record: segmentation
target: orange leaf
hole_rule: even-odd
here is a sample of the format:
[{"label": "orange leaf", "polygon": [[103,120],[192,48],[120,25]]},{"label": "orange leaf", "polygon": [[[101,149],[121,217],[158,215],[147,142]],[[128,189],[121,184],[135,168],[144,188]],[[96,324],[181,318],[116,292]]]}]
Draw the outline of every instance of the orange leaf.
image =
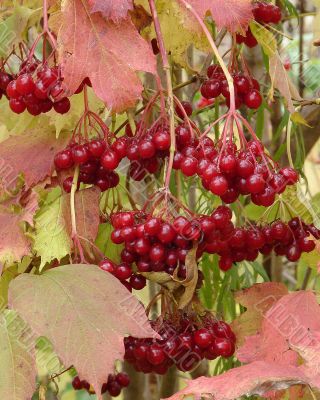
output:
[{"label": "orange leaf", "polygon": [[89,77],[96,95],[110,108],[115,112],[120,112],[135,105],[136,101],[140,98],[143,87],[137,75],[137,71],[143,71],[155,73],[156,67],[155,58],[150,47],[138,33],[130,18],[123,20],[117,24],[109,20],[105,20],[100,13],[90,14],[90,9],[87,0],[67,0],[63,3],[62,14],[62,27],[58,35],[59,53],[65,85],[67,89],[71,94],[75,92],[85,77]]},{"label": "orange leaf", "polygon": [[267,283],[256,284],[249,288],[239,291],[235,295],[235,300],[248,309],[236,319],[232,324],[232,328],[237,338],[237,344],[239,345],[243,344],[245,337],[256,334],[260,330],[262,321],[265,314],[273,305],[277,301],[283,296],[287,294],[288,290],[284,284],[273,282],[265,282]]}]

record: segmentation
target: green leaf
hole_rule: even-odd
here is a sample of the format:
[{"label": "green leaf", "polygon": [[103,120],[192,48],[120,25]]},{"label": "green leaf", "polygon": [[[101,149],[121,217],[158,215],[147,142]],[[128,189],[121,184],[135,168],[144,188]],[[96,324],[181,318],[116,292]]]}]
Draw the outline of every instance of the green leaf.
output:
[{"label": "green leaf", "polygon": [[8,299],[8,291],[10,282],[17,276],[17,266],[13,266],[5,270],[1,276],[0,281],[0,305],[2,311],[7,305]]},{"label": "green leaf", "polygon": [[118,245],[114,244],[111,240],[111,234],[113,230],[113,226],[109,223],[99,224],[99,229],[96,241],[95,242],[96,245],[101,251],[103,253],[111,260],[116,263],[120,263],[120,254],[124,247],[124,245]]},{"label": "green leaf", "polygon": [[49,263],[55,259],[59,260],[71,253],[71,247],[72,243],[67,231],[63,216],[63,200],[60,194],[60,196],[51,201],[47,200],[37,213],[35,217],[35,232],[32,236],[34,241],[33,248],[37,255],[41,257],[40,271],[42,270],[46,263]]},{"label": "green leaf", "polygon": [[[125,335],[131,335],[139,338],[158,337],[149,324],[144,308],[141,304],[122,284],[119,280],[94,265],[67,265],[51,269],[40,275],[22,274],[11,283],[9,291],[9,303],[31,327],[37,336],[46,336],[53,345],[55,351],[65,366],[74,366],[81,377],[91,383],[97,393],[101,393],[101,388],[109,373],[113,373],[115,361],[123,359],[125,349],[123,339]],[[101,400],[103,396],[99,395],[97,399]]]},{"label": "green leaf", "polygon": [[31,398],[36,388],[36,370],[33,338],[30,329],[22,320],[15,311],[10,311],[6,310],[0,316],[0,398],[7,400],[25,400]]},{"label": "green leaf", "polygon": [[270,57],[274,56],[277,51],[277,42],[275,37],[270,30],[267,29],[262,25],[253,20],[250,24],[250,28],[254,36],[263,49],[263,50],[266,55]]},{"label": "green leaf", "polygon": [[11,51],[13,46],[18,44],[23,40],[23,36],[25,31],[28,26],[28,22],[31,17],[38,13],[39,15],[39,10],[33,10],[29,8],[22,6],[15,6],[13,9],[13,13],[6,19],[0,23],[0,35],[1,39],[0,52],[0,57],[6,57]]}]

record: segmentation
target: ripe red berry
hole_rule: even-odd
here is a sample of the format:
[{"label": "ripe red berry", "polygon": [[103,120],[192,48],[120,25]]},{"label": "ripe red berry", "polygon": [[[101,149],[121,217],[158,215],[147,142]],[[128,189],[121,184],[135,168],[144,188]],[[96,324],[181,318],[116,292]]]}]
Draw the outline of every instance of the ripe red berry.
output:
[{"label": "ripe red berry", "polygon": [[116,267],[114,273],[115,277],[119,279],[120,280],[125,280],[131,277],[132,273],[132,270],[129,264],[123,263]]},{"label": "ripe red berry", "polygon": [[221,93],[221,89],[222,91],[221,85],[219,81],[214,79],[209,79],[202,84],[201,89],[201,93],[204,98],[209,99],[215,98],[219,96]]},{"label": "ripe red berry", "polygon": [[204,349],[210,346],[213,340],[213,337],[209,330],[205,328],[203,328],[196,331],[195,330],[194,337],[194,341],[200,348]]},{"label": "ripe red berry", "polygon": [[102,156],[101,157],[100,161],[102,166],[106,169],[109,170],[113,170],[117,168],[120,162],[120,161],[117,155],[114,151],[110,149],[106,149]]},{"label": "ripe red berry", "polygon": [[164,131],[158,131],[153,137],[153,142],[155,146],[158,150],[165,150],[169,149],[170,145],[170,136],[168,132]]},{"label": "ripe red berry", "polygon": [[166,356],[163,349],[158,345],[156,344],[154,344],[150,346],[147,353],[147,359],[152,365],[156,365],[163,364],[161,363],[165,360]]},{"label": "ripe red berry", "polygon": [[210,191],[214,194],[220,196],[224,195],[228,189],[228,183],[226,179],[223,175],[216,175],[218,176],[214,176],[210,183]]},{"label": "ripe red berry", "polygon": [[132,275],[129,282],[132,288],[136,290],[142,290],[146,285],[146,279],[145,277],[141,275],[138,275],[134,274],[136,275]]},{"label": "ripe red berry", "polygon": [[19,75],[16,81],[16,90],[22,95],[26,95],[34,92],[36,87],[32,77],[30,74],[21,74],[23,75]]},{"label": "ripe red berry", "polygon": [[70,100],[66,97],[57,102],[53,103],[54,110],[58,113],[60,114],[64,114],[68,112],[70,110],[71,106]]},{"label": "ripe red berry", "polygon": [[[191,103],[186,101],[182,101],[181,104],[187,116],[191,116],[193,111],[192,105]],[[179,105],[176,105],[175,109],[178,116],[182,119],[186,118],[185,117],[184,114]]]},{"label": "ripe red berry", "polygon": [[108,272],[112,274],[115,272],[116,266],[110,259],[106,258],[99,263],[99,268],[106,272]]},{"label": "ripe red berry", "polygon": [[55,165],[57,169],[67,169],[72,167],[73,165],[74,164],[72,155],[70,150],[66,149],[56,154],[54,160]]},{"label": "ripe red berry", "polygon": [[10,108],[14,113],[19,114],[23,113],[24,112],[26,108],[26,104],[24,103],[23,99],[10,98],[9,103]]},{"label": "ripe red berry", "polygon": [[254,89],[250,91],[245,95],[244,100],[245,104],[251,109],[257,109],[261,106],[262,102],[262,98],[259,91],[258,91]]},{"label": "ripe red berry", "polygon": [[130,378],[128,374],[121,372],[123,373],[118,373],[116,377],[116,381],[121,385],[119,386],[125,387],[129,386],[130,382]]}]

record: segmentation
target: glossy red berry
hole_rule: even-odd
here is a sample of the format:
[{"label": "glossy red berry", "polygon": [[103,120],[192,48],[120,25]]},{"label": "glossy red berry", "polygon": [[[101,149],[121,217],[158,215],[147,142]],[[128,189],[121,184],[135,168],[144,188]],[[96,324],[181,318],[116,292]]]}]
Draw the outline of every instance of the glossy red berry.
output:
[{"label": "glossy red berry", "polygon": [[245,94],[244,101],[247,107],[251,109],[257,109],[261,106],[262,102],[262,98],[260,92],[254,89]]}]

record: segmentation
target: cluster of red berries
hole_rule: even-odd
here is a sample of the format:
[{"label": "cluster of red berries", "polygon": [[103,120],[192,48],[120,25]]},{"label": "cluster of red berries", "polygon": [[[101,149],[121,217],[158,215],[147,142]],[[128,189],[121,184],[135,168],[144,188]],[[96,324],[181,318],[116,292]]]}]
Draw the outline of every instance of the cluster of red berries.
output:
[{"label": "cluster of red berries", "polygon": [[[130,383],[130,377],[125,373],[122,372],[117,374],[109,374],[107,382],[102,385],[101,394],[109,393],[111,397],[116,397],[120,395],[122,388],[128,387]],[[91,389],[91,385],[85,380],[80,380],[79,376],[77,376],[73,379],[72,384],[74,390],[85,390],[91,394],[95,394]]]},{"label": "cluster of red berries", "polygon": [[162,375],[166,374],[169,368],[174,365],[180,370],[184,372],[190,371],[197,367],[200,361],[204,359],[213,360],[220,356],[225,357],[230,357],[234,354],[236,338],[229,325],[223,321],[218,321],[211,315],[207,315],[203,317],[199,326],[200,317],[194,320],[186,315],[182,315],[177,318],[174,316],[164,320],[160,318],[151,322],[152,327],[161,337],[161,339],[140,339],[129,337],[124,339],[125,347],[125,360],[132,364],[138,372],[149,373],[154,373]]},{"label": "cluster of red berries", "polygon": [[[158,125],[150,129],[139,138],[139,134],[132,138],[126,138],[126,156],[130,161],[130,165],[129,170],[131,178],[136,181],[141,181],[147,173],[155,174],[158,171],[164,158],[168,156],[171,141],[169,131],[166,126]],[[139,132],[139,124],[136,131]]]},{"label": "cluster of red berries", "polygon": [[[113,215],[112,222],[115,229],[111,235],[111,240],[116,244],[126,244],[121,253],[121,269],[116,273],[118,267],[110,266],[110,261],[106,261],[106,269],[122,280],[129,279],[136,279],[132,272],[132,267],[135,262],[138,272],[160,272],[164,271],[172,275],[177,271],[177,276],[182,279],[186,279],[186,257],[194,242],[198,242],[197,259],[201,257],[203,253],[216,254],[220,255],[219,264],[220,270],[227,271],[237,262],[257,260],[259,253],[269,254],[273,249],[277,255],[286,256],[289,261],[297,261],[300,257],[302,252],[310,252],[315,248],[315,242],[307,238],[311,234],[316,238],[320,238],[320,231],[313,225],[308,225],[296,217],[286,224],[278,219],[270,225],[260,226],[251,226],[247,228],[238,228],[233,225],[231,208],[224,206],[218,206],[210,216],[200,215],[189,219],[183,216],[174,217],[172,223],[142,212],[124,212]],[[199,274],[198,288],[201,287],[203,276]],[[130,281],[130,285],[134,287]]]},{"label": "cluster of red berries", "polygon": [[[235,105],[237,109],[243,104],[252,109],[258,109],[262,103],[262,97],[260,93],[260,86],[257,80],[249,76],[245,76],[242,72],[231,73],[234,80],[235,96]],[[214,64],[208,67],[207,73],[208,79],[204,81],[200,89],[202,96],[206,99],[213,99],[223,95],[229,108],[230,104],[230,93],[228,83],[222,69],[219,65]]]},{"label": "cluster of red berries", "polygon": [[[118,265],[108,258],[104,258],[99,264],[99,266],[102,270],[110,273],[120,280],[123,285],[124,285],[131,293],[132,289],[137,290],[142,290],[146,285],[146,278],[138,273],[134,273],[130,262],[131,258],[126,250],[123,250],[121,255],[122,259],[122,263]],[[128,261],[123,261],[125,259]]]},{"label": "cluster of red berries", "polygon": [[[191,222],[185,217],[181,216],[174,218],[172,223],[157,217],[141,212],[123,212],[113,215],[111,219],[114,229],[111,235],[111,240],[116,244],[126,244],[121,253],[121,261],[127,266],[126,270],[128,275],[132,273],[132,265],[135,263],[138,272],[166,272],[172,276],[178,266],[178,277],[182,279],[186,279],[186,268],[185,263],[186,257],[192,246],[193,241],[198,241],[202,238],[203,232],[209,232],[210,229],[214,229],[214,224],[209,216],[201,216]],[[201,287],[203,276],[199,273],[198,287]],[[117,277],[117,268],[114,273]]]},{"label": "cluster of red berries", "polygon": [[249,142],[244,150],[238,150],[236,145],[231,142],[224,145],[219,141],[216,145],[209,137],[205,137],[199,140],[192,137],[189,128],[184,125],[179,125],[176,129],[177,146],[178,150],[175,154],[173,168],[181,170],[184,175],[189,176],[198,175],[201,179],[203,185],[205,189],[220,197],[225,203],[229,204],[235,202],[240,195],[251,195],[251,199],[256,205],[269,206],[273,204],[275,200],[276,194],[282,193],[286,188],[286,186],[295,184],[298,180],[298,173],[290,167],[286,167],[279,170],[270,162],[268,156],[264,151],[263,145],[257,141],[253,141]]},{"label": "cluster of red berries", "polygon": [[[253,4],[253,12],[254,18],[258,23],[263,24],[278,24],[281,20],[282,16],[281,13],[281,9],[277,6],[271,3],[269,3],[260,1]],[[258,43],[251,30],[249,27],[244,36],[237,34],[236,39],[238,44],[244,43],[246,45],[251,48],[256,46]]]},{"label": "cluster of red berries", "polygon": [[[294,218],[287,224],[279,220],[274,221],[271,225],[259,226],[252,226],[245,228],[235,228],[229,219],[229,232],[225,229],[224,235],[219,235],[215,231],[211,236],[216,236],[210,244],[204,246],[203,251],[214,254],[220,254],[219,265],[220,269],[225,271],[231,268],[234,263],[245,261],[254,261],[260,253],[265,255],[270,254],[273,249],[277,255],[284,256],[291,262],[298,261],[301,256],[302,252],[311,252],[315,247],[315,242],[307,237],[311,233],[315,238],[320,238],[320,231],[312,225],[307,225],[297,218]],[[225,213],[225,220],[228,220]]]},{"label": "cluster of red berries", "polygon": [[[93,139],[82,144],[70,143],[67,148],[56,154],[54,160],[55,166],[57,170],[67,170],[72,168],[76,165],[79,165],[79,176],[78,183],[93,184],[99,187],[101,191],[106,191],[106,190],[117,186],[119,182],[119,175],[114,170],[118,167],[123,155],[120,150],[122,139],[118,138],[110,147],[104,139]],[[64,190],[68,193],[71,191],[73,177],[69,177],[64,180],[63,185]]]},{"label": "cluster of red berries", "polygon": [[41,65],[36,61],[30,63],[26,62],[22,63],[19,73],[15,76],[8,74],[4,71],[1,72],[0,80],[2,84],[0,89],[5,93],[9,100],[9,104],[12,111],[17,114],[23,113],[26,109],[33,116],[48,112],[53,108],[58,114],[66,114],[70,109],[70,100],[66,97],[61,97],[63,93],[61,73],[59,66],[50,67],[46,65]]}]

